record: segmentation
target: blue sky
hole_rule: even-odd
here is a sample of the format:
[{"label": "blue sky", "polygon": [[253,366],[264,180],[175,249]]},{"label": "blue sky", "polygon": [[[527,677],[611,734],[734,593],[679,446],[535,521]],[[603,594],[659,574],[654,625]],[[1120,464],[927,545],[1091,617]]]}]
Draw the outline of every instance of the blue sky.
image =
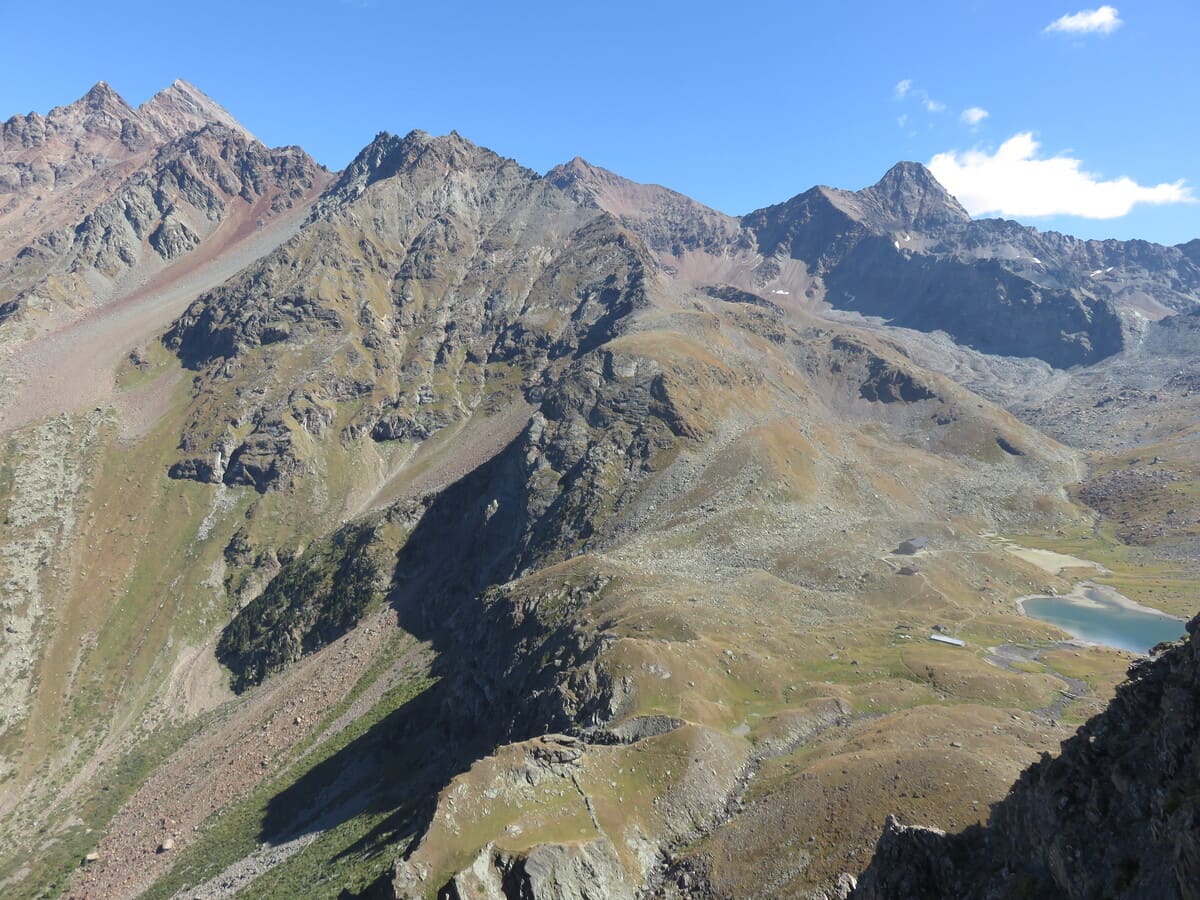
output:
[{"label": "blue sky", "polygon": [[[745,2],[476,3],[459,0],[326,0],[319,2],[28,3],[0,0],[0,17],[6,37],[0,60],[0,117],[70,102],[102,78],[135,105],[179,76],[199,86],[269,144],[298,143],[331,168],[341,168],[378,130],[458,132],[540,171],[578,155],[636,180],[663,183],[727,212],[739,213],[782,200],[819,182],[853,189],[868,185],[900,158],[927,162],[979,213],[990,207],[1027,223],[1088,237],[1139,237],[1171,244],[1200,236],[1200,203],[1178,202],[1200,194],[1199,4],[1175,0],[1114,4],[969,0],[902,4],[847,0],[840,4]],[[988,114],[972,124],[962,113],[975,107]]]}]

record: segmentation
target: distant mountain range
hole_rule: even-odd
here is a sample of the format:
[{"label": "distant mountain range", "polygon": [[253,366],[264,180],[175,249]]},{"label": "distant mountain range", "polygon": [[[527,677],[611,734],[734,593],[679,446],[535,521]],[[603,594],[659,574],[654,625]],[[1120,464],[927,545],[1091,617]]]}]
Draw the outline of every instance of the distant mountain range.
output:
[{"label": "distant mountain range", "polygon": [[[923,331],[943,330],[957,341],[988,354],[1037,357],[1059,367],[1094,362],[1118,352],[1143,322],[1187,308],[1200,299],[1200,239],[1172,248],[1141,241],[1084,241],[998,219],[973,220],[920,163],[899,163],[874,185],[856,193],[822,186],[739,218],[717,212],[666,188],[635,183],[577,158],[548,172],[545,179],[582,204],[606,210],[639,236],[669,272],[698,287],[732,286],[781,305],[828,305]],[[0,273],[0,317],[11,318],[25,305],[41,308],[106,290],[129,269],[147,269],[197,247],[226,217],[228,201],[237,197],[261,219],[325,184],[327,177],[299,148],[268,151],[217,104],[181,80],[134,110],[101,81],[77,102],[48,113],[12,117],[0,129],[0,234],[0,249],[19,251]]]},{"label": "distant mountain range", "polygon": [[1059,367],[1094,362],[1121,350],[1127,336],[1144,322],[1193,306],[1200,297],[1200,273],[1196,242],[1172,248],[1141,241],[1084,241],[995,219],[973,220],[922,164],[896,164],[877,184],[856,193],[819,186],[780,204],[737,218],[725,216],[665,188],[635,184],[578,159],[552,170],[546,177],[575,197],[607,210],[640,235],[666,265],[694,284],[719,279],[779,303],[820,302],[922,331],[943,330],[957,341],[986,353],[1037,357]]}]

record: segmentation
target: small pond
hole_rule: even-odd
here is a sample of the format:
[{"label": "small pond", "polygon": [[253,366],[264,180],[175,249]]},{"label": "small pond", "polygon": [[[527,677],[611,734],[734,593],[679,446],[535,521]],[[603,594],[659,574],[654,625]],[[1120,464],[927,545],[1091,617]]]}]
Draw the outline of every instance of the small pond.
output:
[{"label": "small pond", "polygon": [[1185,634],[1185,621],[1139,605],[1112,589],[1085,583],[1069,595],[1027,597],[1020,602],[1027,615],[1056,626],[1082,640],[1143,654],[1161,641],[1176,640]]}]

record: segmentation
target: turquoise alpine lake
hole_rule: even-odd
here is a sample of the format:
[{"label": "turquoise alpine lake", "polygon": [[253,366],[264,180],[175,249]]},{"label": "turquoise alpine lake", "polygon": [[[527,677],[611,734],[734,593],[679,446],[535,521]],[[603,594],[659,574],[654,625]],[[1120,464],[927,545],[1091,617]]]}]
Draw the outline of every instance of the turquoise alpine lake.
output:
[{"label": "turquoise alpine lake", "polygon": [[1185,635],[1185,621],[1139,605],[1113,590],[1085,583],[1071,594],[1062,596],[1037,596],[1024,598],[1020,604],[1027,615],[1056,626],[1082,640],[1143,654],[1158,643],[1178,639]]}]

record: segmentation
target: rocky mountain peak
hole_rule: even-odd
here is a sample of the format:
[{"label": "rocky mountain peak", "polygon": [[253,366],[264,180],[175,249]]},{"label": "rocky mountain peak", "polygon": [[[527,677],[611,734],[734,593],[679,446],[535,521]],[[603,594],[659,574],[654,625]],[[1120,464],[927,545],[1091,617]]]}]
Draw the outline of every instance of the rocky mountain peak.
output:
[{"label": "rocky mountain peak", "polygon": [[387,132],[380,132],[358,155],[346,170],[346,174],[357,173],[370,173],[372,181],[438,158],[445,162],[471,155],[473,151],[490,154],[463,138],[456,131],[444,136],[435,136],[416,128],[402,138]]},{"label": "rocky mountain peak", "polygon": [[750,238],[743,232],[737,219],[707,207],[688,197],[661,185],[635,182],[577,156],[545,173],[545,180],[583,206],[603,209],[639,235],[653,251],[678,256],[690,250],[700,249],[720,253],[730,248],[747,248]]},{"label": "rocky mountain peak", "polygon": [[446,135],[438,136],[429,134],[420,130],[414,130],[404,137],[400,144],[404,166],[410,167],[425,163],[443,164],[453,167],[464,167],[478,161],[492,166],[503,159],[492,151],[477,145],[453,130]]},{"label": "rocky mountain peak", "polygon": [[221,125],[252,139],[252,135],[226,110],[193,85],[178,80],[135,109],[105,81],[99,81],[77,100],[54,108],[44,116],[37,113],[14,116],[0,126],[0,147],[16,149],[43,146],[57,158],[67,159],[74,153],[92,151],[109,158],[118,154],[120,148],[104,142],[113,142],[124,148],[124,152],[135,152],[168,142],[211,124]]},{"label": "rocky mountain peak", "polygon": [[625,181],[608,170],[593,165],[580,156],[576,156],[568,162],[555,167],[548,172],[546,177],[554,181],[582,180],[591,181]]},{"label": "rocky mountain peak", "polygon": [[197,130],[209,124],[218,124],[238,132],[248,138],[253,139],[253,135],[246,129],[225,109],[193,85],[183,80],[176,80],[168,87],[157,93],[138,108],[137,112],[152,127],[168,139]]},{"label": "rocky mountain peak", "polygon": [[893,165],[880,179],[874,186],[877,189],[891,189],[912,187],[922,191],[932,191],[945,193],[945,190],[930,170],[924,165],[918,162],[903,160]]},{"label": "rocky mountain peak", "polygon": [[[53,136],[73,134],[85,139],[92,136],[103,138],[122,138],[128,141],[137,139],[143,130],[136,111],[106,82],[100,80],[81,97],[72,103],[52,109],[43,121],[44,125],[39,136],[44,140],[51,140]],[[41,120],[40,116],[33,114],[28,118]]]},{"label": "rocky mountain peak", "polygon": [[547,172],[545,176],[546,180],[579,202],[589,206],[601,206],[601,195],[605,187],[631,185],[631,183],[609,171],[592,165],[580,156],[576,156],[567,163],[558,165]]},{"label": "rocky mountain peak", "polygon": [[125,110],[131,109],[120,95],[105,81],[101,80],[94,85],[77,101],[70,106],[81,106],[91,110],[95,110],[115,107]]},{"label": "rocky mountain peak", "polygon": [[903,160],[895,165],[874,185],[858,193],[883,225],[891,227],[911,227],[917,229],[969,222],[972,218],[956,199],[944,188],[923,164]]},{"label": "rocky mountain peak", "polygon": [[413,130],[402,138],[385,131],[378,134],[349,164],[318,206],[322,210],[356,197],[371,184],[398,176],[416,176],[419,172],[426,178],[433,177],[440,178],[452,172],[497,170],[508,161],[491,151],[475,144],[454,131],[442,136],[435,136],[420,130]]},{"label": "rocky mountain peak", "polygon": [[593,166],[582,157],[577,155],[568,162],[555,168],[565,171],[574,172],[593,172],[598,170]]}]

